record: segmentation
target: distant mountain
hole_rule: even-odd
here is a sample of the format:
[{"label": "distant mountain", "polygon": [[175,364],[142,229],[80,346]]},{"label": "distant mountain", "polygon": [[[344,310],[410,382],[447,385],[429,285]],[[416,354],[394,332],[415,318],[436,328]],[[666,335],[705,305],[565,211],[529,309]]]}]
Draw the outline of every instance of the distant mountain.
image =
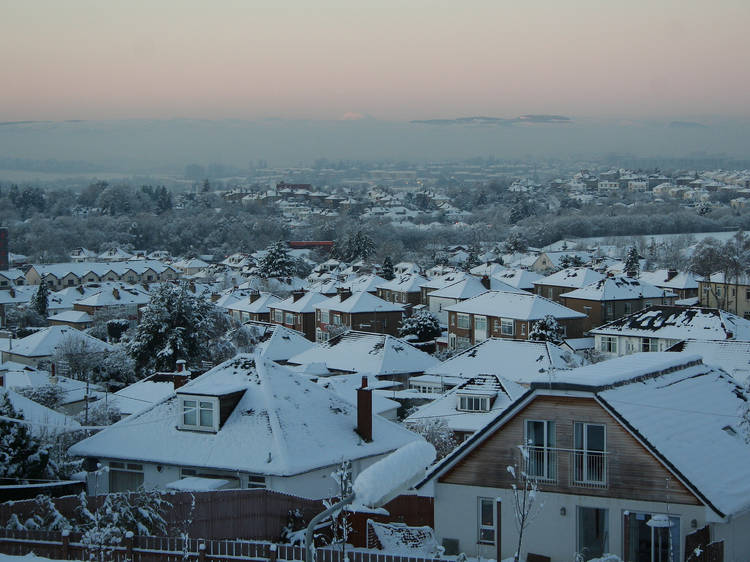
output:
[{"label": "distant mountain", "polygon": [[519,123],[567,123],[572,122],[570,118],[559,115],[533,114],[529,114],[513,118],[502,118],[482,116],[468,117],[449,119],[412,120],[411,123],[416,124],[443,125],[465,124],[492,125],[498,125],[507,126]]},{"label": "distant mountain", "polygon": [[673,121],[669,123],[669,128],[676,128],[680,129],[687,128],[693,129],[697,128],[704,129],[709,127],[700,123],[687,121]]}]

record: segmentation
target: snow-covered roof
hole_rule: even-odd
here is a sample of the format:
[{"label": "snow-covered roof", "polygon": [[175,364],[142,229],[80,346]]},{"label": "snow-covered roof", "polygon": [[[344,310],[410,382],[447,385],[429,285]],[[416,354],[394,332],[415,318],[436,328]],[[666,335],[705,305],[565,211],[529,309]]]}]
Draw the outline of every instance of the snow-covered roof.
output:
[{"label": "snow-covered roof", "polygon": [[307,292],[295,301],[293,295],[281,301],[272,304],[270,308],[281,310],[286,312],[301,313],[313,313],[315,310],[318,304],[330,298],[318,292]]},{"label": "snow-covered roof", "polygon": [[281,302],[281,299],[272,293],[265,292],[261,292],[259,296],[252,302],[250,297],[239,297],[241,299],[225,306],[229,310],[235,310],[252,314],[269,313],[271,305]]},{"label": "snow-covered roof", "polygon": [[356,406],[287,368],[267,360],[257,359],[250,355],[239,355],[214,368],[182,388],[196,390],[231,386],[243,391],[241,398],[217,433],[178,430],[179,402],[176,395],[138,414],[133,415],[74,445],[69,451],[74,455],[139,461],[181,466],[203,467],[268,475],[290,476],[337,464],[342,457],[353,460],[387,453],[420,438],[399,425],[373,415],[373,442],[364,442],[356,432]]},{"label": "snow-covered roof", "polygon": [[301,353],[315,345],[301,333],[281,325],[261,322],[247,322],[243,326],[250,331],[258,342],[253,352],[274,361],[284,361],[297,354]]},{"label": "snow-covered roof", "polygon": [[578,257],[584,262],[590,261],[593,256],[593,253],[588,251],[567,250],[563,251],[555,251],[545,252],[545,254],[553,264],[556,267],[560,267],[560,261],[566,256],[571,257]]},{"label": "snow-covered roof", "polygon": [[[349,375],[319,377],[316,383],[355,405],[357,398],[357,389],[361,387],[361,378]],[[383,415],[398,409],[401,406],[399,402],[386,397],[383,392],[375,390],[372,395],[373,405],[373,412],[379,415]],[[372,376],[368,382],[367,388],[375,389],[379,388],[379,383],[385,384],[386,388],[390,384],[385,381],[376,381]]]},{"label": "snow-covered roof", "polygon": [[[45,371],[39,371],[30,366],[12,362],[2,362],[0,366],[0,371],[4,376],[6,388],[17,389],[27,387],[32,387],[36,388],[50,384],[50,374]],[[56,384],[63,390],[62,405],[83,401],[88,386],[85,381],[81,381],[58,375]],[[89,385],[89,389],[94,389],[94,394],[97,394],[104,389],[96,385]]]},{"label": "snow-covered roof", "polygon": [[65,322],[70,323],[90,323],[93,321],[93,317],[86,312],[75,310],[68,310],[48,317],[49,321]]},{"label": "snow-covered roof", "polygon": [[451,299],[464,300],[474,297],[489,290],[498,291],[503,291],[513,293],[520,293],[527,294],[526,292],[494,278],[489,278],[489,288],[485,286],[482,280],[472,276],[468,276],[462,280],[429,293],[429,297],[449,298]]},{"label": "snow-covered roof", "polygon": [[[489,374],[483,374],[470,378],[447,392],[439,398],[422,406],[403,421],[408,425],[438,418],[443,419],[452,431],[477,431],[494,419],[509,406],[515,402],[527,390],[521,386],[504,378]],[[460,395],[484,396],[490,398],[489,411],[460,411],[458,401]]]},{"label": "snow-covered roof", "polygon": [[372,312],[403,312],[404,308],[403,305],[386,301],[368,292],[361,291],[354,293],[342,300],[342,295],[338,294],[314,305],[316,309],[325,310],[330,310],[352,314]]},{"label": "snow-covered roof", "polygon": [[357,331],[349,331],[323,343],[315,344],[312,348],[289,359],[289,363],[299,365],[314,363],[323,363],[330,370],[357,373],[370,373],[376,375],[384,375],[423,372],[436,364],[438,360],[401,339],[388,335]]},{"label": "snow-covered roof", "polygon": [[46,407],[25,397],[10,389],[0,387],[0,394],[6,395],[14,408],[22,413],[25,420],[30,422],[28,426],[32,434],[36,436],[55,434],[66,431],[78,429],[81,427],[77,421],[66,415]]},{"label": "snow-covered roof", "polygon": [[48,275],[52,275],[60,279],[71,273],[80,278],[92,273],[100,277],[112,272],[119,276],[125,274],[129,269],[136,273],[141,274],[149,268],[159,274],[167,270],[171,270],[176,273],[178,272],[169,265],[157,260],[128,260],[130,261],[108,262],[72,262],[52,264],[35,264],[32,266],[41,277]]},{"label": "snow-covered roof", "polygon": [[613,276],[607,277],[578,289],[562,294],[561,297],[584,300],[599,301],[628,300],[673,297],[678,296],[670,291],[627,276]]},{"label": "snow-covered roof", "polygon": [[577,267],[573,268],[567,268],[537,280],[533,285],[546,285],[559,287],[576,288],[580,288],[603,279],[604,275],[588,268],[582,267]]},{"label": "snow-covered roof", "polygon": [[404,274],[398,275],[393,279],[382,284],[377,288],[399,292],[420,292],[420,287],[430,281],[417,273],[406,273]]},{"label": "snow-covered roof", "polygon": [[662,269],[652,272],[643,272],[639,275],[639,279],[645,282],[661,288],[665,288],[675,290],[698,289],[698,283],[702,278],[690,272],[679,272]]},{"label": "snow-covered roof", "polygon": [[422,288],[431,289],[441,289],[464,279],[470,275],[467,272],[451,270],[443,274],[431,277],[427,282],[421,285]]},{"label": "snow-covered roof", "polygon": [[591,330],[591,334],[659,338],[679,340],[687,339],[710,340],[724,340],[729,339],[750,340],[750,321],[719,309],[695,307],[683,307],[663,305],[656,305],[613,321]]},{"label": "snow-covered roof", "polygon": [[24,304],[30,302],[31,299],[38,290],[37,286],[22,285],[20,286],[16,286],[8,289],[0,290],[0,305]]},{"label": "snow-covered roof", "polygon": [[165,487],[170,490],[174,490],[184,492],[190,492],[213,491],[237,486],[235,484],[226,479],[193,476],[184,478],[168,483]]},{"label": "snow-covered roof", "polygon": [[150,301],[151,297],[149,293],[132,285],[120,284],[111,288],[107,288],[82,299],[78,300],[76,304],[84,306],[99,307],[127,305],[141,305],[146,304]]},{"label": "snow-covered roof", "polygon": [[492,274],[492,277],[520,289],[529,290],[534,288],[534,282],[543,277],[542,275],[535,272],[523,269],[505,269]]},{"label": "snow-covered roof", "polygon": [[520,383],[527,383],[537,380],[547,380],[550,374],[558,370],[568,370],[581,366],[581,360],[572,353],[550,342],[540,342],[525,340],[513,340],[501,338],[490,338],[428,369],[425,374],[457,376],[465,379],[484,374],[497,374],[508,380]]},{"label": "snow-covered roof", "polygon": [[378,286],[379,286],[388,281],[387,280],[375,274],[369,274],[356,277],[347,281],[346,286],[353,292],[364,291],[371,292],[375,292]]},{"label": "snow-covered roof", "polygon": [[736,381],[723,372],[704,365],[697,365],[652,378],[602,391],[597,395],[620,417],[697,489],[723,514],[733,514],[747,510],[750,506],[750,447],[745,443],[737,414],[749,399]]},{"label": "snow-covered roof", "polygon": [[521,320],[538,320],[548,315],[559,319],[576,318],[586,318],[584,314],[570,309],[560,304],[537,295],[529,294],[512,293],[500,291],[488,291],[477,296],[462,302],[447,307],[443,310],[456,312],[477,314]]},{"label": "snow-covered roof", "polygon": [[28,357],[45,357],[54,355],[57,348],[70,341],[79,342],[85,342],[85,346],[91,351],[113,351],[114,347],[100,340],[69,326],[51,326],[13,342],[12,350],[8,351],[13,354]]},{"label": "snow-covered roof", "polygon": [[676,344],[669,349],[669,351],[697,354],[702,357],[705,364],[714,366],[722,369],[744,385],[750,382],[750,341],[741,341],[731,340],[727,341],[703,340],[687,340]]},{"label": "snow-covered roof", "polygon": [[81,300],[104,290],[115,283],[96,283],[94,284],[88,284],[75,287],[68,287],[59,291],[49,292],[48,305],[48,309],[51,311],[63,309],[72,309],[74,304]]},{"label": "snow-covered roof", "polygon": [[119,410],[122,415],[129,415],[142,411],[150,407],[155,403],[160,402],[174,393],[174,380],[157,380],[152,376],[136,382],[116,392],[108,398],[109,405],[114,407]]},{"label": "snow-covered roof", "polygon": [[483,275],[493,276],[498,273],[504,272],[509,270],[505,266],[497,263],[484,263],[469,270],[472,275],[484,276]]}]

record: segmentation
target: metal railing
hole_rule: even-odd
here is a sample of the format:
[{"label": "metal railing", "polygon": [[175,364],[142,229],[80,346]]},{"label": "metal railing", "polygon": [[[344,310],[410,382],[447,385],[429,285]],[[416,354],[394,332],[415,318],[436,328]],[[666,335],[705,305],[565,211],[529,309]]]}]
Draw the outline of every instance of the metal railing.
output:
[{"label": "metal railing", "polygon": [[[567,485],[576,487],[597,488],[606,488],[608,484],[608,453],[604,451],[597,451],[533,446],[529,445],[520,445],[523,469],[528,477],[539,482]],[[567,465],[567,482],[560,482],[560,465]]]}]

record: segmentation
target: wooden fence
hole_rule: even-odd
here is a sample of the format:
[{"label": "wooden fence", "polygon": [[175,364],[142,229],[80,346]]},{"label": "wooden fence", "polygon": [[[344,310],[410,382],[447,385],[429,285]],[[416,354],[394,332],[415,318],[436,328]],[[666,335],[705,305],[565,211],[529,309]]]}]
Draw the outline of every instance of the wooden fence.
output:
[{"label": "wooden fence", "polygon": [[[21,556],[31,553],[55,560],[95,560],[101,562],[230,562],[241,560],[258,562],[305,561],[305,549],[298,546],[273,544],[269,542],[238,540],[208,540],[189,538],[136,536],[125,538],[122,544],[97,549],[83,543],[81,535],[40,531],[15,531],[0,529],[0,554]],[[339,547],[317,548],[316,562],[406,562],[445,562],[438,559],[409,557],[362,549],[348,549],[343,555]]]}]

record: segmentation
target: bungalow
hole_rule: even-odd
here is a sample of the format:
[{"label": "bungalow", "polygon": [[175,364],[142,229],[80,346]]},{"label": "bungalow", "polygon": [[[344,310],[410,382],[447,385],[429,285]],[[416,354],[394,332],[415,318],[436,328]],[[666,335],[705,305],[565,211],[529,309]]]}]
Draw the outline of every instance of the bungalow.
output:
[{"label": "bungalow", "polygon": [[[675,353],[650,353],[633,355],[573,370],[564,379],[535,383],[433,468],[417,486],[419,493],[434,497],[435,533],[449,554],[465,553],[500,560],[512,557],[519,544],[514,512],[516,490],[523,489],[527,481],[538,487],[531,521],[525,531],[522,556],[538,555],[554,561],[587,560],[612,552],[624,560],[682,560],[688,557],[688,545],[705,547],[708,541],[723,541],[724,560],[745,561],[750,545],[750,447],[744,442],[737,419],[725,413],[738,411],[749,398],[727,374],[703,364],[698,356]],[[697,542],[694,532],[706,526],[707,541]]]},{"label": "bungalow", "polygon": [[262,322],[270,322],[270,306],[277,303],[281,302],[282,299],[271,293],[254,290],[250,290],[248,296],[242,297],[227,305],[225,307],[236,320],[242,323],[249,321]]},{"label": "bungalow", "polygon": [[537,295],[513,293],[500,291],[489,291],[446,308],[448,313],[449,349],[463,349],[492,337],[516,339],[527,339],[533,323],[548,316],[553,316],[561,326],[564,337],[580,337],[583,332],[582,325],[585,315]]},{"label": "bungalow", "polygon": [[653,305],[672,305],[678,295],[671,292],[627,276],[613,276],[603,278],[596,282],[560,295],[563,304],[569,308],[584,313],[586,318],[582,328],[586,331]]},{"label": "bungalow", "polygon": [[366,292],[353,292],[347,289],[339,289],[338,294],[315,305],[316,337],[317,342],[327,341],[332,336],[347,330],[359,330],[393,335],[397,335],[404,312],[404,306],[386,301]]},{"label": "bungalow", "polygon": [[750,340],[750,321],[719,309],[713,308],[666,306],[649,306],[649,308],[629,315],[591,330],[590,334],[594,336],[596,350],[609,356],[619,356],[639,352],[665,351],[680,341],[689,339],[726,341],[727,340]]},{"label": "bungalow", "polygon": [[329,297],[316,292],[306,292],[302,290],[295,290],[287,299],[269,304],[270,318],[271,323],[283,325],[288,328],[302,332],[309,341],[315,341],[316,337],[315,314],[315,306]]},{"label": "bungalow", "polygon": [[139,318],[139,309],[150,302],[151,294],[133,285],[121,284],[115,284],[111,286],[106,286],[99,292],[75,302],[73,306],[74,310],[88,313],[92,317],[101,312],[126,319],[135,324]]},{"label": "bungalow", "polygon": [[333,496],[338,485],[329,476],[343,459],[351,460],[354,475],[397,448],[421,438],[399,425],[374,415],[358,415],[372,410],[371,389],[363,388],[357,392],[358,407],[287,368],[251,355],[238,355],[179,388],[176,393],[142,412],[135,414],[71,447],[70,454],[89,459],[88,465],[102,464],[109,471],[89,474],[89,488],[99,493],[133,490],[141,486],[150,489],[182,488],[187,484],[193,489],[228,488],[262,488],[313,499]]},{"label": "bungalow", "polygon": [[67,345],[74,344],[78,349],[104,353],[114,351],[112,346],[100,340],[68,326],[50,326],[27,336],[16,340],[10,340],[8,348],[3,348],[1,355],[3,362],[11,361],[37,367],[40,363],[52,360],[58,350]]}]

